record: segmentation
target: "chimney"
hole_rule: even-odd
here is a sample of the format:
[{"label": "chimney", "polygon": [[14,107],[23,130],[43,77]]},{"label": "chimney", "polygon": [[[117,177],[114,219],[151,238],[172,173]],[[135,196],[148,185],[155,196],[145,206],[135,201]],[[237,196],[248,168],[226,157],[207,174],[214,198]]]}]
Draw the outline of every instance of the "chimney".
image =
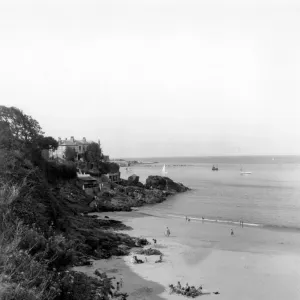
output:
[{"label": "chimney", "polygon": [[84,136],[83,138],[83,142],[86,142],[86,138]]},{"label": "chimney", "polygon": [[71,136],[71,140],[74,144],[74,136]]}]

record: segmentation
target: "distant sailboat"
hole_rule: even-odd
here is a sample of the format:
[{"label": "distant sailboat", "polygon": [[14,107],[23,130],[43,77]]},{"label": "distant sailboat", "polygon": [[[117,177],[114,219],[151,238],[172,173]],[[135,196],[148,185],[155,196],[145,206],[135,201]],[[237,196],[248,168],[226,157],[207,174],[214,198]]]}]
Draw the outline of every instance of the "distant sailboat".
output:
[{"label": "distant sailboat", "polygon": [[248,171],[243,171],[243,170],[242,166],[240,170],[240,175],[249,175],[253,173]]},{"label": "distant sailboat", "polygon": [[166,167],[165,163],[162,169],[162,174],[167,174]]}]

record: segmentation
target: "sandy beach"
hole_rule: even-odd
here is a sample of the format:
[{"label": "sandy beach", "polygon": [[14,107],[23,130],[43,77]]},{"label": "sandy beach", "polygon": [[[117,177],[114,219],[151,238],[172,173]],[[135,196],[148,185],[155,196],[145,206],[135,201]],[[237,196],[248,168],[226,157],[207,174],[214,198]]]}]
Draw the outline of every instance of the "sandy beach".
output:
[{"label": "sandy beach", "polygon": [[[300,246],[300,233],[295,231],[279,231],[257,228],[233,226],[222,224],[191,221],[187,223],[184,218],[168,218],[148,215],[138,212],[119,212],[115,213],[104,213],[98,214],[101,219],[105,216],[122,221],[134,229],[125,233],[132,236],[148,238],[149,242],[153,238],[157,239],[156,247],[164,253],[163,263],[154,263],[158,256],[147,256],[148,262],[141,264],[132,264],[130,260],[131,256],[114,258],[107,260],[95,261],[93,267],[77,267],[76,269],[92,275],[95,269],[99,268],[110,276],[116,276],[116,282],[122,278],[124,283],[121,291],[129,294],[129,299],[186,299],[186,297],[174,294],[170,296],[168,284],[176,284],[178,280],[183,285],[187,284],[197,286],[202,285],[204,292],[212,293],[218,291],[219,295],[210,294],[201,296],[201,298],[212,298],[225,300],[246,299],[264,300],[269,299],[300,299],[300,255],[298,250]],[[165,237],[164,232],[167,225],[171,229],[171,237]],[[230,235],[230,228],[234,229],[235,236]],[[155,247],[152,242],[148,247]],[[144,260],[144,255],[137,256]]]}]

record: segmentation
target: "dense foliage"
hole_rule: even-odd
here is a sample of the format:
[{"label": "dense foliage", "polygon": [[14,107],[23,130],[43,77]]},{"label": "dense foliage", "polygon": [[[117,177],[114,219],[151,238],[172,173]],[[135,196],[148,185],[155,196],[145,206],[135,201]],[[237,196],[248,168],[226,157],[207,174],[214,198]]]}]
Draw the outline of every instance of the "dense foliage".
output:
[{"label": "dense foliage", "polygon": [[52,137],[44,137],[38,122],[17,108],[0,106],[0,256],[0,299],[7,300],[105,300],[111,292],[112,286],[110,279],[105,280],[98,280],[76,272],[68,271],[69,267],[86,263],[91,255],[95,258],[107,258],[113,255],[122,255],[127,253],[118,248],[121,243],[129,247],[134,245],[135,241],[126,235],[119,234],[105,230],[113,227],[121,229],[120,222],[114,223],[109,220],[96,220],[80,214],[89,211],[88,198],[70,179],[76,177],[76,169],[73,163],[61,163],[44,160],[41,155],[41,149],[54,149],[58,146]]},{"label": "dense foliage", "polygon": [[64,153],[65,159],[68,161],[75,161],[75,159],[77,155],[75,149],[71,147],[67,146]]},{"label": "dense foliage", "polygon": [[19,109],[14,107],[10,107],[0,106],[0,117],[1,139],[1,144],[6,147],[10,149],[24,149],[24,147],[35,146],[38,142],[39,137],[43,134],[42,130],[38,122],[31,117],[25,114]]},{"label": "dense foliage", "polygon": [[99,144],[93,142],[87,146],[87,148],[84,154],[84,158],[86,162],[91,163],[96,166],[98,167],[99,163],[103,157],[102,150]]}]

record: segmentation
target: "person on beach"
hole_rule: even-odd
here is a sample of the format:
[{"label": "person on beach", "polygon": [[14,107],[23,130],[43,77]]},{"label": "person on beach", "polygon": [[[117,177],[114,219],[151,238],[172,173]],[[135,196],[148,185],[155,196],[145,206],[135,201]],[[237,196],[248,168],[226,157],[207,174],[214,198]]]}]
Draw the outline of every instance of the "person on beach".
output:
[{"label": "person on beach", "polygon": [[157,242],[157,240],[155,239],[153,239],[154,244],[158,243]]},{"label": "person on beach", "polygon": [[161,263],[162,261],[162,255],[161,253],[159,260],[155,261],[155,263]]},{"label": "person on beach", "polygon": [[123,279],[121,277],[120,282],[120,288],[124,287],[123,286]]},{"label": "person on beach", "polygon": [[233,229],[231,229],[231,236],[235,235],[234,234]]},{"label": "person on beach", "polygon": [[168,227],[166,227],[166,231],[165,235],[169,237],[170,235],[170,231]]},{"label": "person on beach", "polygon": [[182,288],[180,281],[178,281],[177,286],[177,288],[181,290]]},{"label": "person on beach", "polygon": [[137,256],[133,256],[132,261],[132,263],[137,264],[145,263],[143,261],[137,258]]},{"label": "person on beach", "polygon": [[239,222],[241,228],[242,227],[243,229],[243,219],[241,218]]},{"label": "person on beach", "polygon": [[189,292],[190,290],[190,285],[189,287],[188,283],[186,283],[185,292]]},{"label": "person on beach", "polygon": [[117,281],[116,292],[119,292],[120,290],[120,283],[118,282]]}]

